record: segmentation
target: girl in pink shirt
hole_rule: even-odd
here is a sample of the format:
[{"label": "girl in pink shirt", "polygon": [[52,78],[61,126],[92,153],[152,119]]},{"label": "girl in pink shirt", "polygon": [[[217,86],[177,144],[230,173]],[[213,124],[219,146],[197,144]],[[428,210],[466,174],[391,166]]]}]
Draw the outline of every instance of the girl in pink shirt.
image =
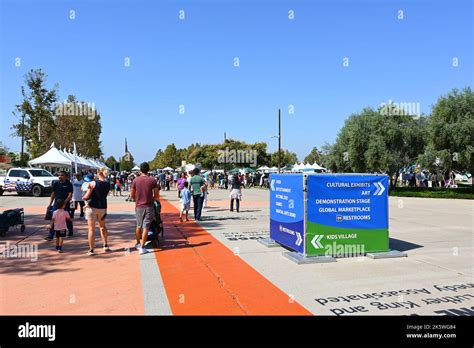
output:
[{"label": "girl in pink shirt", "polygon": [[63,238],[66,236],[67,227],[66,220],[72,220],[68,212],[64,210],[66,204],[65,200],[57,199],[57,205],[58,209],[53,212],[51,223],[51,227],[54,231],[56,236],[56,249],[58,253],[62,253]]}]

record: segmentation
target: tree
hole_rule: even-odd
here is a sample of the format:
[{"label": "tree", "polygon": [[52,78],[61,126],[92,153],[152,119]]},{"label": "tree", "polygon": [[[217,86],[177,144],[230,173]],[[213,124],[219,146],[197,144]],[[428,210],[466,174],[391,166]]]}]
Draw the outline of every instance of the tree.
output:
[{"label": "tree", "polygon": [[[440,97],[434,107],[431,115],[428,121],[428,144],[425,152],[420,157],[420,161],[427,167],[434,171],[439,170],[449,170],[453,169],[461,171],[470,170],[473,165],[473,159],[474,147],[473,143],[474,125],[474,95],[470,87],[467,87],[462,90],[454,89],[446,95]],[[436,165],[437,158],[439,165]]]},{"label": "tree", "polygon": [[109,168],[114,169],[115,169],[116,164],[119,163],[115,158],[114,156],[109,156],[105,162],[105,163]]},{"label": "tree", "polygon": [[312,164],[316,162],[317,163],[319,163],[321,160],[321,152],[316,148],[318,147],[313,147],[313,148],[309,154],[304,158],[304,163],[308,163]]},{"label": "tree", "polygon": [[[296,153],[291,152],[287,150],[281,149],[281,160],[280,164],[281,168],[286,167],[284,166],[292,165],[298,161],[298,159]],[[278,166],[278,151],[273,152],[275,153],[271,153],[270,158],[270,166]]]},{"label": "tree", "polygon": [[132,169],[135,165],[134,161],[134,157],[131,154],[131,152],[120,158],[120,163],[119,168],[120,166],[120,171],[131,171]]},{"label": "tree", "polygon": [[96,109],[85,102],[77,102],[76,96],[69,95],[65,103],[58,104],[56,107],[55,116],[56,127],[55,136],[55,144],[63,148],[71,149],[75,142],[77,152],[85,156],[96,158],[100,157],[102,154],[100,137],[101,131],[100,115]]},{"label": "tree", "polygon": [[49,90],[45,85],[46,81],[46,74],[40,69],[35,70],[31,69],[25,76],[26,89],[23,85],[21,89],[23,100],[20,104],[17,104],[13,113],[19,121],[19,122],[11,126],[14,131],[12,135],[20,137],[24,136],[24,140],[28,151],[33,158],[37,157],[48,150],[55,137],[54,130],[55,130],[54,115],[55,104],[57,100],[57,84],[53,89]]},{"label": "tree", "polygon": [[[163,152],[160,148],[157,152],[154,159],[149,163],[153,169],[169,167],[175,168],[181,165],[181,158],[178,154],[178,149],[176,148],[175,144],[169,144]],[[179,153],[183,154],[181,150]]]},{"label": "tree", "polygon": [[354,114],[349,117],[338,134],[335,144],[326,146],[323,157],[325,166],[333,171],[344,172],[360,172],[385,173],[390,176],[392,186],[397,183],[392,178],[397,177],[401,168],[415,163],[419,154],[424,151],[426,140],[426,117],[415,117],[411,115],[397,115],[389,116],[381,114],[380,109],[376,111],[371,108],[366,108],[359,114]]}]

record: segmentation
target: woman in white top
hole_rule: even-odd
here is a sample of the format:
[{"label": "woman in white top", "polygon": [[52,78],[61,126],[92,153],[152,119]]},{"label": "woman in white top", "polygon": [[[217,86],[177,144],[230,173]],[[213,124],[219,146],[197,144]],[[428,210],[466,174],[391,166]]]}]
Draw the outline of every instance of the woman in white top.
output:
[{"label": "woman in white top", "polygon": [[83,218],[84,216],[84,206],[85,204],[83,198],[82,199],[83,194],[81,190],[81,188],[84,182],[82,175],[82,173],[77,173],[72,181],[73,189],[72,201],[73,205],[72,213],[72,217],[74,217],[75,209],[76,211],[78,204],[80,207],[80,217]]}]

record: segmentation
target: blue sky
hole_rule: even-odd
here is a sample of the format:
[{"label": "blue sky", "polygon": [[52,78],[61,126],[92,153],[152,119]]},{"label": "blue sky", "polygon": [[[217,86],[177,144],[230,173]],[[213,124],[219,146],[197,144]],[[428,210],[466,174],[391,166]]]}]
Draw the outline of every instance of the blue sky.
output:
[{"label": "blue sky", "polygon": [[[61,100],[73,93],[78,99],[94,103],[101,114],[103,127],[102,142],[105,155],[123,156],[124,138],[127,137],[130,150],[138,162],[152,159],[157,149],[173,142],[180,148],[194,142],[211,143],[222,141],[224,130],[229,137],[251,142],[266,141],[273,152],[278,144],[271,136],[277,133],[277,109],[282,108],[282,146],[297,153],[300,160],[314,147],[333,141],[347,116],[369,105],[375,107],[388,100],[420,103],[422,112],[428,113],[439,96],[456,87],[473,86],[473,9],[471,0],[420,1],[336,0],[329,1],[267,0],[216,1],[206,0],[180,1],[85,0],[77,1],[0,0],[0,74],[1,116],[0,139],[13,150],[19,151],[20,139],[10,137],[14,105],[20,101],[24,75],[30,68],[42,68],[48,75],[48,86],[58,83]],[[343,57],[349,57],[349,67],[343,67]],[[459,67],[452,67],[453,56],[458,58]],[[130,57],[130,67],[123,66],[125,57]],[[15,57],[21,58],[21,67],[15,67]],[[234,57],[240,58],[240,67],[234,67]],[[288,10],[294,10],[294,20],[288,18]],[[288,105],[294,105],[294,114],[288,114]],[[403,11],[404,20],[397,19],[399,9]],[[69,19],[71,9],[75,11],[76,19]],[[185,20],[179,18],[179,10],[184,10]],[[184,104],[184,114],[179,113],[179,106]]]}]

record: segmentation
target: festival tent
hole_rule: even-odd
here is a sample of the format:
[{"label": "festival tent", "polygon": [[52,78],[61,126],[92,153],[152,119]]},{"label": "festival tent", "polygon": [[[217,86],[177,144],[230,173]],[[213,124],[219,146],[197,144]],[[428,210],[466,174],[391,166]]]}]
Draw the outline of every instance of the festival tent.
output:
[{"label": "festival tent", "polygon": [[163,167],[163,171],[173,171],[173,168],[169,167],[165,167],[164,169]]},{"label": "festival tent", "polygon": [[138,171],[141,169],[137,166],[134,166],[132,169],[132,171]]},{"label": "festival tent", "polygon": [[44,154],[28,162],[29,166],[36,166],[59,167],[75,167],[76,164],[78,168],[85,169],[97,169],[101,167],[109,169],[103,162],[96,160],[87,158],[80,155],[74,154],[65,150],[59,149],[55,147],[53,143],[48,151]]},{"label": "festival tent", "polygon": [[58,149],[54,147],[54,142],[50,149],[44,154],[28,162],[30,166],[40,165],[45,166],[70,166],[74,163],[70,158],[66,156],[63,152]]}]

